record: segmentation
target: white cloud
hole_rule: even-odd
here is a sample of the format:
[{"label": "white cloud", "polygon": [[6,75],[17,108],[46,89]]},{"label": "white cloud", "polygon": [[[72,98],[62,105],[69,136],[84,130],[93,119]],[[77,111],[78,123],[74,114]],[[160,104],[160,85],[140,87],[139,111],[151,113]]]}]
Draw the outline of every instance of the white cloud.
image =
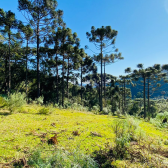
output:
[{"label": "white cloud", "polygon": [[168,0],[164,0],[164,7],[167,13],[168,13]]}]

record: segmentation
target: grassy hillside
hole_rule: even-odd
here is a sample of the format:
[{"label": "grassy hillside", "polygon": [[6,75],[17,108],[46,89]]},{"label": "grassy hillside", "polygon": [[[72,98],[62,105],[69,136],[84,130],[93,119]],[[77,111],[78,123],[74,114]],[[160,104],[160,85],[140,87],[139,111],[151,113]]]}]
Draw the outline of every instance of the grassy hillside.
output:
[{"label": "grassy hillside", "polygon": [[[166,129],[159,129],[147,122],[129,117],[126,118],[122,117],[117,117],[106,115],[97,115],[87,112],[81,112],[70,110],[55,109],[51,107],[45,108],[38,105],[28,105],[21,108],[19,113],[15,113],[11,114],[7,111],[1,109],[0,116],[0,167],[15,160],[24,158],[28,161],[33,152],[37,150],[41,150],[42,156],[40,157],[44,158],[51,154],[50,152],[55,150],[68,151],[79,151],[85,155],[90,155],[96,159],[99,164],[103,165],[105,161],[102,158],[110,163],[112,167],[123,167],[126,165],[129,167],[146,167],[153,164],[157,167],[157,164],[167,167],[168,161],[167,159],[168,155],[168,133]],[[57,133],[58,135],[57,139],[59,144],[55,145],[48,145],[47,141]],[[41,114],[38,112],[44,113],[47,108],[49,115]],[[108,153],[112,150],[112,154]]]}]

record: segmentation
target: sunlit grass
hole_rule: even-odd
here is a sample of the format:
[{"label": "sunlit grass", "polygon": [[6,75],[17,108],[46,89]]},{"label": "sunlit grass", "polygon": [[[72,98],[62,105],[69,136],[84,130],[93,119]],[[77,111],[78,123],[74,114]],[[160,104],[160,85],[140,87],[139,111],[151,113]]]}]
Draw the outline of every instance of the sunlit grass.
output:
[{"label": "sunlit grass", "polygon": [[[62,110],[51,107],[47,107],[50,113],[47,115],[39,114],[40,109],[45,108],[39,105],[26,105],[17,110],[20,112],[18,113],[9,114],[7,110],[0,110],[0,163],[10,162],[11,160],[21,158],[29,153],[33,150],[37,148],[42,147],[47,150],[42,154],[47,156],[48,150],[54,150],[53,147],[48,145],[46,141],[56,133],[58,134],[58,143],[57,148],[64,149],[70,151],[78,150],[85,154],[92,154],[96,150],[104,149],[108,146],[106,145],[115,146],[115,134],[112,128],[113,124],[117,121],[124,121],[126,117],[120,117],[105,115],[96,115],[92,113],[88,112],[80,112],[69,109],[62,109]],[[168,149],[168,145],[164,145],[164,141],[168,140],[168,133],[163,129],[158,129],[153,125],[143,120],[136,119],[134,118],[130,118],[130,123],[135,122],[134,126],[137,124],[138,128],[135,136],[139,136],[140,132],[144,132],[143,142],[150,143],[151,139],[154,141],[153,144],[157,144],[160,140],[162,146]],[[77,131],[79,135],[77,136],[73,135],[73,131]],[[40,136],[46,134],[45,138]],[[40,141],[42,140],[46,140],[45,142]]]},{"label": "sunlit grass", "polygon": [[[18,113],[10,115],[1,115],[0,120],[0,162],[4,162],[10,160],[14,157],[18,157],[18,155],[23,155],[27,151],[31,150],[41,144],[46,145],[41,142],[41,138],[35,134],[47,133],[46,140],[53,136],[53,133],[58,133],[58,142],[59,142],[58,146],[70,150],[75,149],[79,149],[88,154],[94,151],[105,147],[106,142],[112,143],[114,138],[114,134],[112,131],[110,126],[113,121],[113,118],[109,116],[95,115],[90,113],[82,112],[77,112],[70,110],[62,110],[56,109],[49,115],[42,115],[38,114],[38,110],[42,107],[36,105],[32,106],[22,107],[23,113]],[[76,130],[79,132],[80,136],[75,136],[71,133]],[[101,135],[101,137],[91,135],[91,132],[95,132]],[[55,123],[53,128],[52,123]]]}]

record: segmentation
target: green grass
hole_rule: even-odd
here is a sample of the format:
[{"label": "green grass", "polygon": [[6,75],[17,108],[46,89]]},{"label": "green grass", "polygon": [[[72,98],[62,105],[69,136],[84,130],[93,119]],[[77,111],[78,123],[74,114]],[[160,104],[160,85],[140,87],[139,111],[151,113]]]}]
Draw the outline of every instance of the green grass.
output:
[{"label": "green grass", "polygon": [[[115,137],[113,132],[111,130],[111,124],[113,121],[115,119],[109,116],[96,115],[89,113],[76,112],[71,110],[62,110],[56,109],[52,114],[48,115],[42,115],[38,114],[39,106],[31,106],[28,111],[31,113],[18,113],[10,115],[1,115],[0,118],[0,162],[5,162],[10,160],[14,157],[18,158],[24,155],[24,150],[30,150],[41,144],[42,144],[41,139],[37,134],[47,133],[46,140],[53,136],[53,133],[58,133],[58,142],[59,142],[58,146],[64,148],[68,150],[77,149],[77,148],[81,150],[85,153],[91,153],[95,150],[97,150],[101,147],[105,147],[105,142],[109,142],[112,143]],[[95,132],[101,135],[103,137],[93,136],[90,132]],[[75,136],[71,133],[77,130],[80,134],[79,136]],[[55,128],[50,124],[55,123]]]},{"label": "green grass", "polygon": [[[115,134],[113,130],[113,124],[117,121],[122,121],[126,118],[121,118],[105,115],[97,115],[87,112],[80,112],[72,110],[61,110],[48,107],[50,111],[50,115],[40,114],[39,115],[39,111],[44,107],[37,105],[28,105],[19,109],[20,113],[7,114],[9,113],[5,110],[1,110],[0,115],[0,163],[6,163],[16,159],[22,158],[23,156],[27,157],[30,152],[35,149],[41,147],[47,150],[55,149],[53,147],[48,145],[46,142],[42,142],[41,140],[47,140],[55,134],[53,133],[58,133],[58,144],[55,148],[68,151],[73,151],[77,149],[84,154],[91,154],[97,150],[102,150],[109,146],[115,147]],[[139,127],[140,131],[135,134],[138,136],[141,130],[144,134],[143,141],[144,144],[150,142],[153,138],[153,144],[158,144],[159,142],[164,149],[168,149],[168,145],[164,145],[164,142],[168,140],[168,133],[165,129],[159,130],[153,125],[149,123],[142,120],[134,119],[129,119],[135,122],[141,127]],[[79,136],[74,136],[72,131],[78,131]],[[45,134],[47,135],[43,138],[39,136]],[[119,163],[121,161],[117,161],[113,164]],[[43,155],[49,155],[44,152]]]}]

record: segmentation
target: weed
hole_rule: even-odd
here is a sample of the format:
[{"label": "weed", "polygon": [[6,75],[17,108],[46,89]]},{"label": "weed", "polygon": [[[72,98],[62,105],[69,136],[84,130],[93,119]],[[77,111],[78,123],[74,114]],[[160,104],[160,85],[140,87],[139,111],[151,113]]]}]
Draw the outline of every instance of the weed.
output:
[{"label": "weed", "polygon": [[41,114],[46,115],[50,114],[50,112],[49,108],[44,107],[40,109],[38,114]]}]

